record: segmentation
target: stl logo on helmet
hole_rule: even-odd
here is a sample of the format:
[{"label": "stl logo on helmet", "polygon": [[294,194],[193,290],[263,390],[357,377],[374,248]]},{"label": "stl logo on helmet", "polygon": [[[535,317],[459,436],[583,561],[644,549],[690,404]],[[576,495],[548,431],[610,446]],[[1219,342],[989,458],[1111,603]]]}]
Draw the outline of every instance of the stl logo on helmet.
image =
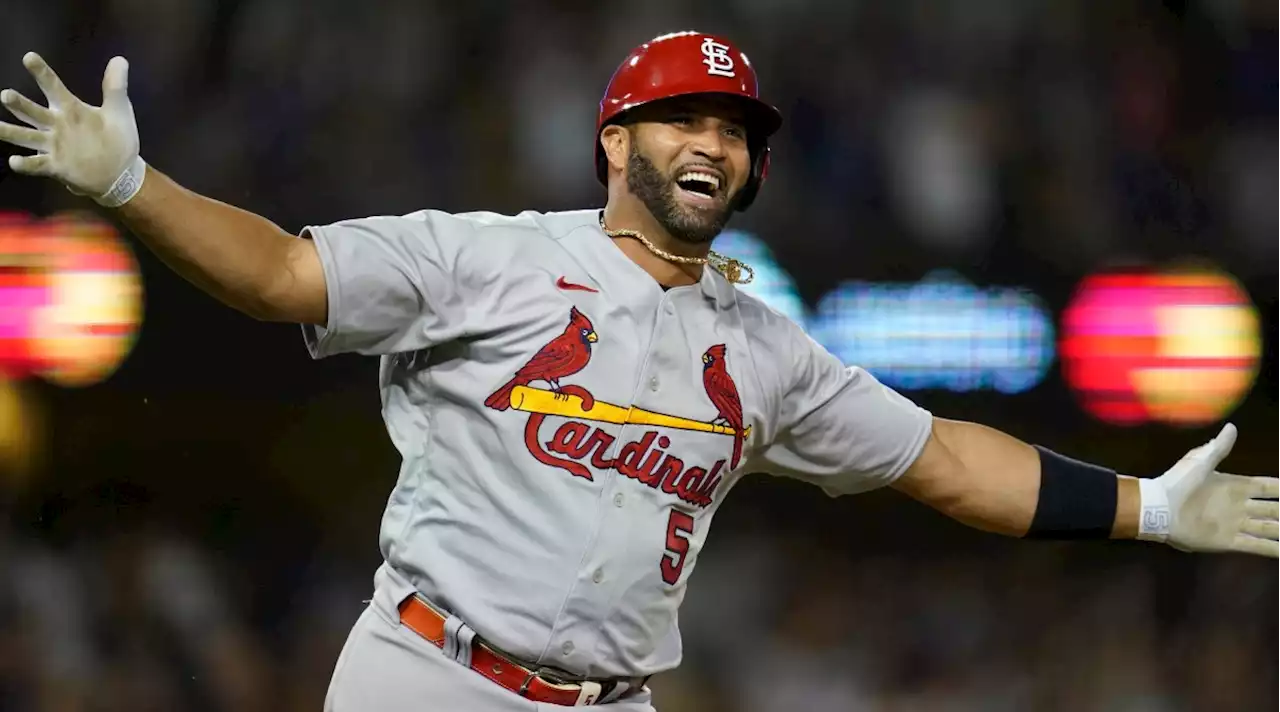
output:
[{"label": "stl logo on helmet", "polygon": [[732,78],[735,77],[735,67],[733,59],[729,54],[730,47],[709,37],[702,42],[701,51],[705,58],[702,62],[708,66],[708,74]]}]

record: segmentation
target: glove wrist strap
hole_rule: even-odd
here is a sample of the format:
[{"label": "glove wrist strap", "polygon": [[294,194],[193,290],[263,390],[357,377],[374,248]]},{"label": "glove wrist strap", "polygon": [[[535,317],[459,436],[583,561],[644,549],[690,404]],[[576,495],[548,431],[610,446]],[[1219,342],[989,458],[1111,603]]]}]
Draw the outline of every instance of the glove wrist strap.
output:
[{"label": "glove wrist strap", "polygon": [[1167,491],[1163,483],[1153,479],[1138,479],[1141,511],[1137,539],[1147,541],[1165,542],[1168,537],[1172,521],[1172,515]]},{"label": "glove wrist strap", "polygon": [[108,208],[117,208],[129,202],[141,189],[145,178],[147,165],[140,156],[136,156],[130,164],[121,174],[106,193],[94,200],[99,204]]}]

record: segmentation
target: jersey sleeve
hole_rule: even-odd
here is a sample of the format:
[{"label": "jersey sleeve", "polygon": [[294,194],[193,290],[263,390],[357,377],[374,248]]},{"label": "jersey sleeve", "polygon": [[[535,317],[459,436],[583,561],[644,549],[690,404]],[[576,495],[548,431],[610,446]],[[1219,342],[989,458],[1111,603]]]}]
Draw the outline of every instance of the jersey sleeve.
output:
[{"label": "jersey sleeve", "polygon": [[757,454],[757,466],[768,473],[819,485],[830,496],[861,493],[891,484],[917,459],[932,431],[932,414],[887,386],[861,367],[848,367],[792,323],[786,349],[789,371],[785,365],[782,383],[786,384],[780,402],[778,423],[774,438]]},{"label": "jersey sleeve", "polygon": [[343,353],[378,355],[428,348],[462,334],[468,326],[468,305],[478,295],[495,256],[478,245],[476,224],[462,216],[435,211],[422,211],[403,216],[377,216],[306,228],[303,234],[315,242],[325,277],[328,306],[327,323],[323,326],[303,325],[304,338],[313,359]]}]

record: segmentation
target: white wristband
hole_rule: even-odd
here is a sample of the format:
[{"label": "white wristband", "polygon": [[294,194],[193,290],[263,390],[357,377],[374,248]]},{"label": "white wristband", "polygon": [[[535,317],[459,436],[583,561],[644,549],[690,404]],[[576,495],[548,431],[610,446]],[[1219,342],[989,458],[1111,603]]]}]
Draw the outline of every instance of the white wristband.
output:
[{"label": "white wristband", "polygon": [[1137,538],[1141,540],[1163,542],[1168,538],[1172,522],[1172,516],[1167,491],[1164,484],[1153,479],[1139,479],[1140,505],[1141,513]]},{"label": "white wristband", "polygon": [[141,157],[137,156],[133,161],[116,180],[107,192],[94,200],[99,204],[108,208],[116,208],[122,206],[134,197],[141,189],[146,173],[146,164]]}]

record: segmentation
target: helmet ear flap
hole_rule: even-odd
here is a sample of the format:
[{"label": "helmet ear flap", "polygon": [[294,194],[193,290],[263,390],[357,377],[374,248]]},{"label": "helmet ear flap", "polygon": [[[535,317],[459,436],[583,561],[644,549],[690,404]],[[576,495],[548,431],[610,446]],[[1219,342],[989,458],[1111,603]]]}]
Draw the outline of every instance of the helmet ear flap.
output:
[{"label": "helmet ear flap", "polygon": [[735,205],[736,211],[744,211],[753,203],[756,196],[767,175],[770,161],[770,150],[767,142],[762,142],[751,149],[751,167],[748,179],[741,190]]}]

